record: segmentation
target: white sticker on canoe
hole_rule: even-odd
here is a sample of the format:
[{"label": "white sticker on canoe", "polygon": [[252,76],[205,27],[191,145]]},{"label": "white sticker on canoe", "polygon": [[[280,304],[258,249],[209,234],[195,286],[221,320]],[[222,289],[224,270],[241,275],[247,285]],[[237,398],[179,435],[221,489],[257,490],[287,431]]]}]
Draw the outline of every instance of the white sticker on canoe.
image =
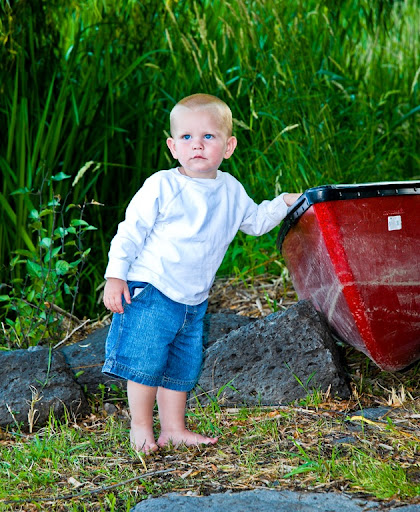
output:
[{"label": "white sticker on canoe", "polygon": [[395,216],[389,216],[388,219],[388,231],[401,230],[402,228],[402,223],[400,214]]}]

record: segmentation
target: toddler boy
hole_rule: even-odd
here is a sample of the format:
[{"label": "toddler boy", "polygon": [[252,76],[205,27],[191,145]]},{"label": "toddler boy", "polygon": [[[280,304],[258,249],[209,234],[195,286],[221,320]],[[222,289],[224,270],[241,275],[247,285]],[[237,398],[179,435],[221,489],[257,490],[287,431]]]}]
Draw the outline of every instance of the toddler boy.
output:
[{"label": "toddler boy", "polygon": [[[232,113],[228,106],[217,97],[205,94],[196,94],[185,98],[175,105],[170,114],[171,137],[166,141],[172,155],[179,163],[178,167],[157,172],[147,179],[131,201],[111,245],[105,277],[104,304],[114,315],[107,340],[104,372],[126,379],[131,419],[130,439],[133,448],[147,454],[171,442],[175,445],[215,444],[218,439],[189,431],[185,424],[185,411],[187,394],[197,382],[202,362],[202,332],[209,291],[229,244],[239,230],[257,236],[266,233],[279,224],[299,194],[284,194],[258,205],[249,197],[241,184],[230,174],[219,170],[221,163],[233,154],[238,141],[232,134]],[[161,433],[156,443],[153,430],[153,411],[157,399]]]}]

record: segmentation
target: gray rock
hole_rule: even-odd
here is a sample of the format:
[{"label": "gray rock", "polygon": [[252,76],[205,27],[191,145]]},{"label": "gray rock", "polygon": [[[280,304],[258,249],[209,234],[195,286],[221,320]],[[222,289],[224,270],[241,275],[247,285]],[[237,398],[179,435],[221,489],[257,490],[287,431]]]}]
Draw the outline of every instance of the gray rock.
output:
[{"label": "gray rock", "polygon": [[102,385],[108,390],[114,385],[120,388],[125,388],[125,381],[120,379],[111,377],[102,373],[102,367],[104,363],[105,353],[105,342],[110,327],[108,326],[95,330],[95,331],[82,341],[66,346],[61,349],[67,363],[73,372],[76,380],[86,393],[90,394],[94,394],[98,393],[99,386]]},{"label": "gray rock", "polygon": [[[383,510],[380,503],[354,498],[344,494],[332,493],[299,492],[286,490],[254,490],[235,493],[223,493],[202,497],[181,495],[173,493],[157,498],[146,499],[132,508],[130,512],[203,512],[207,511],[216,512],[293,512],[360,512],[368,510]],[[398,512],[420,512],[419,505],[409,505],[398,508]],[[397,510],[397,508],[393,509],[387,507],[386,510]]]},{"label": "gray rock", "polygon": [[379,420],[385,418],[392,410],[393,412],[393,408],[389,407],[387,407],[381,406],[383,407],[378,407],[363,409],[356,411],[351,415],[354,416],[359,416],[372,420]]},{"label": "gray rock", "polygon": [[353,436],[345,436],[335,439],[331,439],[331,444],[334,445],[338,446],[343,445],[353,445],[358,443],[358,439]]},{"label": "gray rock", "polygon": [[23,428],[27,428],[31,422],[28,418],[28,414],[31,410],[35,413],[33,423],[39,426],[47,424],[51,409],[56,418],[62,418],[67,410],[71,415],[78,414],[86,414],[89,409],[86,399],[81,389],[74,380],[72,372],[68,367],[62,354],[58,352],[52,352],[47,348],[37,347],[37,350],[20,350],[1,352],[0,377],[0,426],[6,426],[10,424],[23,423]]},{"label": "gray rock", "polygon": [[[313,389],[325,391],[330,388],[331,392],[345,398],[349,396],[350,391],[345,379],[336,345],[325,322],[309,301],[301,301],[282,313],[276,313],[233,331],[221,338],[207,350],[202,373],[199,380],[197,394],[204,404],[217,395],[224,405],[244,404],[249,406],[256,405],[275,405],[289,402],[304,397]],[[235,389],[230,388],[229,382]]]},{"label": "gray rock", "polygon": [[206,314],[204,321],[204,346],[208,347],[211,345],[224,335],[243,326],[248,325],[256,320],[255,318],[238,315],[233,312],[227,311],[229,312],[212,313]]}]

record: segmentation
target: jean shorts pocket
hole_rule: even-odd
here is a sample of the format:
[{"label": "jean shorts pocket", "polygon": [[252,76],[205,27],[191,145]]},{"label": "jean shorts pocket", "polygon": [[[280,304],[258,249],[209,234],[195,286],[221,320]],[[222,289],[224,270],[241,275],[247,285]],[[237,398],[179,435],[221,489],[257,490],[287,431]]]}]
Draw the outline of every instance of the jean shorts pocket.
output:
[{"label": "jean shorts pocket", "polygon": [[136,287],[138,288],[134,288],[133,293],[133,298],[134,298],[140,294],[144,289],[144,287]]},{"label": "jean shorts pocket", "polygon": [[145,291],[149,284],[150,283],[142,282],[128,282],[128,283],[131,299],[138,299],[141,294]]}]

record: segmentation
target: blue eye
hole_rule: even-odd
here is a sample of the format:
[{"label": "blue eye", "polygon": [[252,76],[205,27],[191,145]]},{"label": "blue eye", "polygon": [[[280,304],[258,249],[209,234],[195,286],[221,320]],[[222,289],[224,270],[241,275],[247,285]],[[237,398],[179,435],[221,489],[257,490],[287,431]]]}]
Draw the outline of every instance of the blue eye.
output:
[{"label": "blue eye", "polygon": [[203,137],[206,139],[208,139],[208,140],[213,138],[213,135],[209,134],[207,134]]},{"label": "blue eye", "polygon": [[191,135],[187,134],[186,134],[181,137],[185,140],[187,140],[191,139]]}]

